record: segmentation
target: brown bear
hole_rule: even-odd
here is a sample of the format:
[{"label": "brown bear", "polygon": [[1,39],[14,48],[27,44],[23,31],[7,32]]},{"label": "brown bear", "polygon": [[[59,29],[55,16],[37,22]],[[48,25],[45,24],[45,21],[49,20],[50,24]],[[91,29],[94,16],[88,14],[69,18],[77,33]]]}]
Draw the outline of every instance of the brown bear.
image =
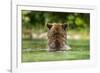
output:
[{"label": "brown bear", "polygon": [[53,24],[48,23],[47,26],[49,29],[47,36],[48,36],[48,39],[49,51],[64,51],[68,49],[70,49],[70,47],[67,47],[67,45],[65,43],[67,39],[67,35],[66,37],[67,33],[66,35],[67,24],[57,23],[51,23]]}]

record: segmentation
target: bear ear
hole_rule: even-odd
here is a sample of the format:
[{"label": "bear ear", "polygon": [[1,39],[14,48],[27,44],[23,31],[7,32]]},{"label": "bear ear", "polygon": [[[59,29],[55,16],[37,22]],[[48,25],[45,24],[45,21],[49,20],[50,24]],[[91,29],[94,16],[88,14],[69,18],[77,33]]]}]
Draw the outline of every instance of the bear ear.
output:
[{"label": "bear ear", "polygon": [[69,24],[64,23],[62,26],[64,30],[66,30],[68,25]]},{"label": "bear ear", "polygon": [[47,26],[50,30],[52,26],[50,23],[47,23]]}]

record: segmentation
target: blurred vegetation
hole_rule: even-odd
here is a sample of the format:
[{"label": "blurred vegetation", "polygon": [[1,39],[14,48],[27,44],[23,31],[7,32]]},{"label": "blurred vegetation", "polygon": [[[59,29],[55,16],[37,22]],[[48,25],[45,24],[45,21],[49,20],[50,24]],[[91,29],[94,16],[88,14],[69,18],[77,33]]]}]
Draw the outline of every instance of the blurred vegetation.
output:
[{"label": "blurred vegetation", "polygon": [[84,30],[84,28],[88,30],[90,26],[90,14],[88,13],[78,13],[64,12],[52,12],[40,11],[36,11],[22,10],[22,20],[23,28],[32,28],[36,30],[37,29],[38,30],[40,28],[45,28],[40,31],[46,31],[46,28],[45,27],[47,23],[54,23],[52,22],[61,23],[68,23],[69,25],[69,29],[80,30]]}]

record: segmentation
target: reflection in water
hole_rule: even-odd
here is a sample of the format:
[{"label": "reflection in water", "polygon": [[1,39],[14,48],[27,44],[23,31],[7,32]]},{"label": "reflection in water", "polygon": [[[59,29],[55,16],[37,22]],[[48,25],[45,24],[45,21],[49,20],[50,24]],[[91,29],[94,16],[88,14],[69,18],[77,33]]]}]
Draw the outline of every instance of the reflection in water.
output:
[{"label": "reflection in water", "polygon": [[29,40],[23,40],[22,45],[23,43],[22,48],[23,48],[22,51],[22,62],[34,62],[49,61],[55,61],[70,60],[76,60],[89,59],[90,58],[90,54],[89,49],[90,51],[89,46],[89,40],[68,40],[68,44],[73,48],[69,51],[63,51],[49,52],[47,49],[47,45],[48,45],[46,40],[40,39],[36,39],[31,41]]}]

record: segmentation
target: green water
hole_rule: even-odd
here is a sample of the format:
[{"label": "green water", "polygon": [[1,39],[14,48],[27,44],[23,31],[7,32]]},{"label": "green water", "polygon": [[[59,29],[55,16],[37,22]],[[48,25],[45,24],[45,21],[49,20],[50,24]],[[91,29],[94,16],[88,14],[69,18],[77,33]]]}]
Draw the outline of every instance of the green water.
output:
[{"label": "green water", "polygon": [[[47,41],[42,39],[36,39],[32,40],[23,40],[22,45],[23,45],[22,48],[23,48],[22,51],[22,62],[34,62],[49,61],[54,61],[69,60],[85,60],[90,58],[90,51],[89,44],[89,40],[67,40],[67,44],[69,44],[70,45],[72,49],[70,51],[58,52],[49,52],[45,50],[38,50],[41,49],[46,49],[47,47]],[[28,51],[23,51],[28,48],[32,48],[34,50],[30,51],[32,50]]]}]

